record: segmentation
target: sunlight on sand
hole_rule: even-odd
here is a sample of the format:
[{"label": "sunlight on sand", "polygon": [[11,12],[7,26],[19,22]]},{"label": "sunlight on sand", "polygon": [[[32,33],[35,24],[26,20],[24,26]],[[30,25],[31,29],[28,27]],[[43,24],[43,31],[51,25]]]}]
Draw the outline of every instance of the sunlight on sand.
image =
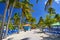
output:
[{"label": "sunlight on sand", "polygon": [[[38,29],[32,29],[34,30],[23,32],[25,31],[22,31],[18,34],[14,34],[9,36],[5,39],[2,40],[44,40],[44,38],[46,38],[48,39],[49,35],[48,35],[44,33],[37,33],[41,31]],[[45,39],[45,40],[46,40],[47,39]]]}]

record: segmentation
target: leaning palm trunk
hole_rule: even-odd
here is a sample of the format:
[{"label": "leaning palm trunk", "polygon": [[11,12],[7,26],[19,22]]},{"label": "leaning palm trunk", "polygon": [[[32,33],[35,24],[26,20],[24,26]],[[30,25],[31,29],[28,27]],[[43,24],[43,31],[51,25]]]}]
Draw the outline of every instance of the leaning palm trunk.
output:
[{"label": "leaning palm trunk", "polygon": [[6,6],[3,17],[2,22],[2,24],[0,36],[0,40],[2,40],[2,36],[3,38],[2,34],[3,36],[4,25],[6,14],[9,3],[9,0],[7,0],[6,5]]},{"label": "leaning palm trunk", "polygon": [[12,10],[8,9],[9,12],[7,13],[9,13],[8,20],[6,31],[6,38],[8,33],[8,28],[10,21],[13,10],[14,6],[15,6],[16,0],[15,0],[13,4],[13,8],[11,9]]},{"label": "leaning palm trunk", "polygon": [[2,27],[0,27],[0,40],[2,40]]},{"label": "leaning palm trunk", "polygon": [[19,33],[20,25],[18,25],[18,32],[16,33]]}]

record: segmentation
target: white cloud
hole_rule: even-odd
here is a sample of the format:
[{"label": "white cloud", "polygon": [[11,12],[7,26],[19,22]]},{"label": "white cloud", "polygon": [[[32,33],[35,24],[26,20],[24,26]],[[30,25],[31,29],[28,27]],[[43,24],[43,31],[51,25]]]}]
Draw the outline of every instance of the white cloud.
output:
[{"label": "white cloud", "polygon": [[46,0],[45,3],[46,4],[48,0]]},{"label": "white cloud", "polygon": [[58,5],[60,2],[60,0],[55,0],[55,1]]}]

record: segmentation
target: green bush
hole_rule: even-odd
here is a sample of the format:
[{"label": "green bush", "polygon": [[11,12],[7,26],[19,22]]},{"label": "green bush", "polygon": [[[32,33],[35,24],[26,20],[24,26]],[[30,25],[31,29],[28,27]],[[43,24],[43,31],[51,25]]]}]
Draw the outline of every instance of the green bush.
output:
[{"label": "green bush", "polygon": [[10,23],[8,28],[11,30],[15,29],[12,23]]}]

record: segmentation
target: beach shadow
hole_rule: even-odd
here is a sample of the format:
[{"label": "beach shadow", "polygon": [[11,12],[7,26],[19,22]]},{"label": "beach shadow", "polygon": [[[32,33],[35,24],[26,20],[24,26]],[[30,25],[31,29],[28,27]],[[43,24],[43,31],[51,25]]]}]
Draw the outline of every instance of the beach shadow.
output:
[{"label": "beach shadow", "polygon": [[42,32],[34,32],[37,33],[44,33]]},{"label": "beach shadow", "polygon": [[47,37],[43,37],[43,39],[41,40],[55,40],[53,38]]},{"label": "beach shadow", "polygon": [[50,36],[48,37],[42,37],[43,39],[41,40],[60,40],[60,36],[57,37],[53,36],[54,37]]},{"label": "beach shadow", "polygon": [[20,39],[23,40],[29,40],[29,38],[23,38],[25,39]]},{"label": "beach shadow", "polygon": [[8,38],[7,40],[13,40],[13,36],[12,38]]},{"label": "beach shadow", "polygon": [[35,31],[33,32],[38,34],[41,33],[45,33],[43,32],[42,32],[38,31],[40,32]]}]

